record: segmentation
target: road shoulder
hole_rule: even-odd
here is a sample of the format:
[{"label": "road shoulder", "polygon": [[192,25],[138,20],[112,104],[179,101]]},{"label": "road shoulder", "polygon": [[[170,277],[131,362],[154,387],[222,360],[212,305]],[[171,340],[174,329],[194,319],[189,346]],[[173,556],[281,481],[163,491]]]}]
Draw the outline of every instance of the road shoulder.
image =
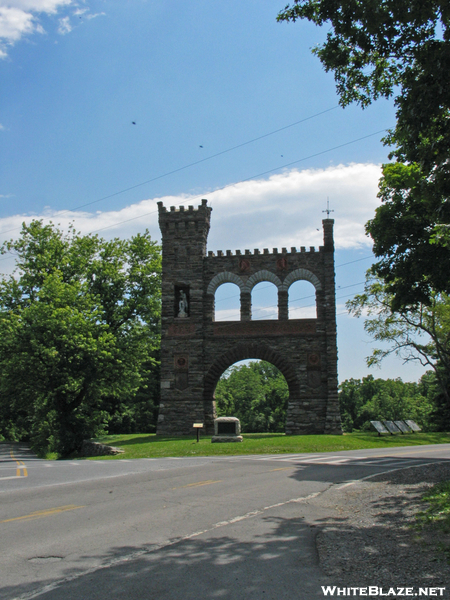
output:
[{"label": "road shoulder", "polygon": [[424,492],[436,483],[450,479],[450,464],[442,462],[435,464],[392,471],[344,486],[334,486],[314,500],[328,516],[317,521],[318,532],[316,542],[321,566],[336,586],[365,586],[374,585],[385,588],[398,586],[419,587],[448,586],[450,579],[450,567],[445,555],[437,549],[442,542],[449,544],[450,535],[436,532],[424,534],[413,527],[416,513],[425,507],[420,499]]}]

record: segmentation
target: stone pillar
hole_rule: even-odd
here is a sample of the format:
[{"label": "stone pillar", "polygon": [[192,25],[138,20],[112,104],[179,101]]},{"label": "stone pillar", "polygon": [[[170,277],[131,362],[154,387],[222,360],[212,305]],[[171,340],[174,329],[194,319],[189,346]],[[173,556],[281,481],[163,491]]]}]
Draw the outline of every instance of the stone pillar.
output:
[{"label": "stone pillar", "polygon": [[278,319],[281,321],[287,321],[289,316],[288,313],[288,291],[282,291],[278,290]]},{"label": "stone pillar", "polygon": [[251,321],[251,293],[247,292],[241,292],[240,298],[241,314],[241,321]]}]

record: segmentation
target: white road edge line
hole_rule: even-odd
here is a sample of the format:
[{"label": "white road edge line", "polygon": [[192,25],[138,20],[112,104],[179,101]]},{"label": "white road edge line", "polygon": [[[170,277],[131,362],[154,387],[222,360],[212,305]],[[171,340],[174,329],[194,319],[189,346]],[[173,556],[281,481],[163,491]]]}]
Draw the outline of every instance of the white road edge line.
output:
[{"label": "white road edge line", "polygon": [[353,480],[342,485],[337,485],[336,489],[340,490],[344,488],[348,487],[375,477],[381,475],[388,474],[399,470],[403,470],[420,467],[436,464],[443,462],[447,462],[449,459],[443,459],[439,461],[434,460],[431,462],[412,465],[406,467],[402,466],[384,471],[374,474],[355,480]]}]

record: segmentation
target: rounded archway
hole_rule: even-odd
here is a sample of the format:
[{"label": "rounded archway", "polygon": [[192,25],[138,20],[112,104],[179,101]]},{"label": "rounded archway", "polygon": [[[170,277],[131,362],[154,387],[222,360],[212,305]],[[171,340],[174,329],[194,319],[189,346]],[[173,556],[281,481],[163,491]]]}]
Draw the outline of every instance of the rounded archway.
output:
[{"label": "rounded archway", "polygon": [[214,393],[219,380],[224,372],[231,366],[240,361],[251,359],[258,359],[272,364],[281,372],[285,379],[289,390],[289,399],[298,398],[300,387],[295,368],[280,355],[269,347],[262,343],[257,344],[241,342],[237,344],[234,348],[218,357],[211,366],[206,375],[204,381],[204,400],[205,404],[209,404],[214,401]]},{"label": "rounded archway", "polygon": [[224,372],[220,378],[215,389],[214,395],[217,417],[237,417],[240,421],[242,433],[261,434],[280,434],[285,432],[286,417],[289,395],[288,385],[283,375],[273,364],[266,361],[252,359],[235,363]]},{"label": "rounded archway", "polygon": [[230,282],[224,282],[217,287],[215,291],[214,302],[214,322],[227,321],[240,321],[240,290],[237,284]]}]

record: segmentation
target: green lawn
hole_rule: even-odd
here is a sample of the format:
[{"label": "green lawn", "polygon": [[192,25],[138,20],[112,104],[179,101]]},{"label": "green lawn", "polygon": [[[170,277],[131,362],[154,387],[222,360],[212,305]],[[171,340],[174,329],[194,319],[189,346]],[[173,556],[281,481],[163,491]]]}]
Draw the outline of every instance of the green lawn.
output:
[{"label": "green lawn", "polygon": [[450,443],[450,433],[420,433],[406,435],[384,436],[379,437],[376,433],[352,433],[341,436],[335,435],[320,435],[286,436],[282,434],[243,434],[244,439],[243,443],[211,443],[211,438],[206,436],[197,443],[195,437],[169,438],[157,436],[153,434],[114,435],[98,438],[96,441],[115,446],[125,450],[125,454],[105,457],[98,457],[94,459],[151,458],[226,455],[336,452],[336,451],[423,445],[430,444]]}]

